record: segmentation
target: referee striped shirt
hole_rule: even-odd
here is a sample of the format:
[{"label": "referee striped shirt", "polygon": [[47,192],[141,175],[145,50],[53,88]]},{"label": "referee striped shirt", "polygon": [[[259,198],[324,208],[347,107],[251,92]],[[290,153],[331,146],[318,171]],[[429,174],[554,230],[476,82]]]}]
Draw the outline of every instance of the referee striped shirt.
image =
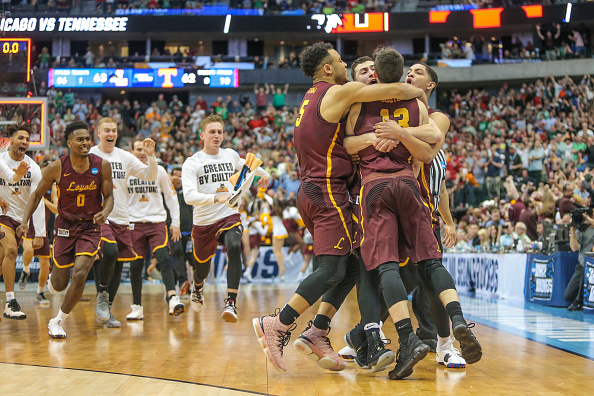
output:
[{"label": "referee striped shirt", "polygon": [[429,182],[429,186],[434,202],[434,209],[436,213],[438,211],[438,207],[440,200],[440,194],[442,182],[445,178],[445,174],[447,162],[446,156],[444,151],[441,149],[431,163]]}]

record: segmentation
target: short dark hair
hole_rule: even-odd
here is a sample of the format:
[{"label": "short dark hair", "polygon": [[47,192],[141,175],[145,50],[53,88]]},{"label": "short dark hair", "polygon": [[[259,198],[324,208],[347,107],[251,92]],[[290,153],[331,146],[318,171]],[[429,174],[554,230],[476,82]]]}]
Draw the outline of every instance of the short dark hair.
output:
[{"label": "short dark hair", "polygon": [[12,137],[16,132],[21,130],[24,131],[28,132],[29,136],[30,134],[31,136],[32,130],[31,124],[27,123],[22,123],[20,124],[12,124],[7,126],[6,128],[6,132],[9,137]]},{"label": "short dark hair", "polygon": [[375,67],[375,71],[381,83],[392,83],[397,82],[402,78],[404,64],[404,60],[401,54],[391,47],[379,47],[373,52]]},{"label": "short dark hair", "polygon": [[329,50],[333,49],[333,46],[329,43],[323,42],[319,42],[307,47],[300,55],[301,61],[301,69],[305,76],[312,77],[312,79],[318,70],[326,61],[330,57]]},{"label": "short dark hair", "polygon": [[356,67],[363,63],[370,61],[374,61],[373,60],[371,57],[367,56],[363,56],[358,58],[352,63],[351,68],[351,76],[353,81],[355,81],[356,73]]},{"label": "short dark hair", "polygon": [[68,140],[70,135],[75,131],[80,129],[84,129],[88,131],[89,131],[89,127],[87,123],[80,121],[76,121],[67,125],[67,126],[65,130],[65,139]]},{"label": "short dark hair", "polygon": [[438,76],[434,69],[433,69],[428,65],[427,64],[422,62],[419,62],[417,63],[423,66],[424,66],[430,78],[431,82],[434,82],[436,85],[437,87],[438,81]]}]

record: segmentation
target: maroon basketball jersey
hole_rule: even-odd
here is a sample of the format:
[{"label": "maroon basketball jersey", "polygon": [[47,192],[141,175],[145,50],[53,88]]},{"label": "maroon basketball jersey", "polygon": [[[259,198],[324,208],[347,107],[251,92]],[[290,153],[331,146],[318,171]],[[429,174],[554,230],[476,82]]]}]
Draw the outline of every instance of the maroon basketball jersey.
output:
[{"label": "maroon basketball jersey", "polygon": [[73,168],[71,162],[70,155],[65,155],[60,158],[62,165],[62,176],[58,185],[58,209],[59,215],[71,220],[92,220],[95,214],[102,210],[102,195],[101,191],[102,175],[102,158],[90,153],[88,157],[90,164],[88,170],[81,174],[77,173]]},{"label": "maroon basketball jersey", "polygon": [[321,117],[320,106],[323,98],[328,89],[334,85],[324,82],[317,82],[307,92],[301,104],[298,117],[295,124],[294,135],[295,146],[301,170],[301,179],[322,178],[347,179],[352,173],[351,161],[343,146],[344,134],[344,123],[329,123]]},{"label": "maroon basketball jersey", "polygon": [[[361,110],[355,126],[355,135],[361,135],[369,133],[374,133],[374,125],[379,122],[390,119],[398,122],[402,127],[419,126],[419,108],[417,100],[400,101],[396,99],[385,100],[361,104]],[[360,160],[359,166],[363,177],[375,172],[388,173],[392,173],[407,169],[412,169],[412,156],[406,147],[402,144],[399,144],[388,153],[383,153],[376,150],[374,146],[370,146],[359,152]]]}]

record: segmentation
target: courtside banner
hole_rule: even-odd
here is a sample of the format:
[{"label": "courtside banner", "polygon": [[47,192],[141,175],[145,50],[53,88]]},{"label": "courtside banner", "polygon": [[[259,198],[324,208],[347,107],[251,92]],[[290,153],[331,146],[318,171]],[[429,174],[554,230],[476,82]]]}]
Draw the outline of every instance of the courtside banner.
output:
[{"label": "courtside banner", "polygon": [[463,291],[469,289],[472,281],[477,293],[487,294],[493,297],[516,300],[524,300],[524,287],[527,255],[523,254],[459,253],[446,253],[443,257],[443,265],[450,273],[456,285]]}]

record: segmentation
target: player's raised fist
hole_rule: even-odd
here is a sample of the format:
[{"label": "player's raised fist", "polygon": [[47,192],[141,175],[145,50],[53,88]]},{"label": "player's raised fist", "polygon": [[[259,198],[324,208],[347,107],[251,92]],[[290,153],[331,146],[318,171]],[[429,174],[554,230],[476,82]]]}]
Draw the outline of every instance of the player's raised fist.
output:
[{"label": "player's raised fist", "polygon": [[154,155],[155,145],[156,145],[154,141],[150,138],[147,138],[143,140],[143,149],[147,156],[151,156]]}]

